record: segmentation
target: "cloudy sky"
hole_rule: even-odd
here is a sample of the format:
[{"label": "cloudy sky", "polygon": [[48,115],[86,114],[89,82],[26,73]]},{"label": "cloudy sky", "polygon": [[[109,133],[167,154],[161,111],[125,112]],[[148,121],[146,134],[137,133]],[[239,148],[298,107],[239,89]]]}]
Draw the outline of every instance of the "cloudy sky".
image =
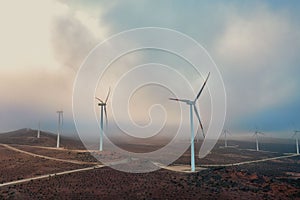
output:
[{"label": "cloudy sky", "polygon": [[[39,119],[43,125],[44,129],[55,131],[57,117],[55,111],[63,108],[65,112],[66,132],[74,132],[74,124],[72,114],[72,97],[73,85],[77,71],[90,50],[108,37],[128,29],[143,27],[162,27],[176,30],[188,35],[205,47],[219,68],[225,85],[227,96],[227,114],[225,126],[233,132],[248,132],[257,127],[261,130],[285,137],[290,137],[292,129],[296,128],[300,129],[300,96],[299,89],[300,59],[299,55],[300,49],[300,1],[295,1],[212,1],[143,1],[139,0],[123,1],[89,1],[71,0],[63,1],[47,0],[43,1],[35,0],[18,1],[12,0],[0,2],[0,23],[1,27],[0,38],[0,89],[1,93],[0,104],[0,132],[27,127],[35,128]],[[142,55],[134,55],[130,58],[125,59],[123,64],[139,57],[151,57],[160,58],[154,52]],[[185,75],[193,80],[193,73],[188,71],[187,66],[182,65]],[[136,121],[145,116],[133,113]],[[193,81],[197,85],[201,84],[203,79]],[[137,94],[141,99],[143,95]],[[119,74],[115,70],[114,75]],[[140,111],[141,105],[137,106]]]}]

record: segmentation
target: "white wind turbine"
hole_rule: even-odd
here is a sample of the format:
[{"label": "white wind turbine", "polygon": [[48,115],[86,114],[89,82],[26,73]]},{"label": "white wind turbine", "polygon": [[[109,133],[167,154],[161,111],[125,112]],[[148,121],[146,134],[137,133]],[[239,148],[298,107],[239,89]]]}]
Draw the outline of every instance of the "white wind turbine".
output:
[{"label": "white wind turbine", "polygon": [[60,142],[60,135],[62,131],[63,121],[63,111],[61,110],[56,112],[58,113],[58,122],[57,137],[57,146],[55,147],[59,148]]},{"label": "white wind turbine", "polygon": [[225,148],[229,147],[228,146],[228,140],[227,142],[228,137],[227,139],[228,133],[230,136],[231,133],[227,130],[225,128],[223,132],[224,136]]},{"label": "white wind turbine", "polygon": [[209,73],[199,92],[194,100],[181,99],[173,98],[168,98],[171,100],[182,102],[183,102],[189,105],[190,107],[190,115],[191,139],[191,171],[194,172],[195,170],[195,161],[194,144],[194,133],[193,116],[193,109],[195,112],[196,116],[198,120],[204,137],[206,137],[205,136],[202,123],[200,119],[200,116],[196,106],[196,102],[200,96],[205,86],[210,75],[210,73]]},{"label": "white wind turbine", "polygon": [[99,151],[102,151],[103,149],[103,120],[104,122],[103,117],[103,113],[105,114],[106,126],[107,126],[108,119],[107,118],[107,112],[106,107],[107,103],[110,93],[110,87],[107,95],[105,101],[102,101],[100,98],[96,97],[95,98],[99,101],[98,105],[100,108],[100,138]]},{"label": "white wind turbine", "polygon": [[261,132],[256,129],[256,130],[253,135],[254,137],[255,135],[256,145],[256,151],[259,151],[259,144],[258,137],[259,135],[263,135],[265,134]]},{"label": "white wind turbine", "polygon": [[40,138],[40,122],[39,120],[38,125],[37,138]]},{"label": "white wind turbine", "polygon": [[300,132],[300,131],[296,130],[294,130],[294,134],[293,137],[295,138],[296,142],[296,152],[298,156],[299,154],[299,142],[298,139],[299,141],[299,136],[298,135]]}]

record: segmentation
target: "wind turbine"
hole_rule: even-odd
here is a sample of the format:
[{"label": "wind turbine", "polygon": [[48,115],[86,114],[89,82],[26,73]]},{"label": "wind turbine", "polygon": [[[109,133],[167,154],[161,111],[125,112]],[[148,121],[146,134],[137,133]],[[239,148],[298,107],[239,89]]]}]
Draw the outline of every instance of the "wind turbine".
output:
[{"label": "wind turbine", "polygon": [[210,75],[210,73],[208,73],[208,75],[199,92],[194,100],[181,99],[173,98],[168,98],[171,100],[176,101],[183,102],[189,105],[190,107],[190,115],[191,139],[191,171],[194,172],[195,170],[195,161],[194,144],[194,134],[193,117],[193,109],[199,122],[202,132],[203,136],[205,137],[205,136],[202,123],[200,119],[200,116],[196,106],[196,102],[200,96],[205,86]]},{"label": "wind turbine", "polygon": [[40,138],[40,122],[39,120],[38,125],[37,138]]},{"label": "wind turbine", "polygon": [[100,108],[100,138],[99,151],[102,151],[103,149],[103,112],[105,115],[106,125],[107,127],[107,121],[108,123],[107,116],[107,112],[106,107],[107,103],[110,93],[110,87],[107,95],[105,101],[102,101],[100,98],[96,97],[95,98],[99,101],[98,105]]},{"label": "wind turbine", "polygon": [[60,133],[62,132],[63,120],[63,111],[61,110],[56,112],[58,113],[58,122],[57,137],[57,146],[55,147],[59,148],[60,142]]},{"label": "wind turbine", "polygon": [[225,148],[229,147],[228,146],[227,139],[227,134],[232,134],[227,130],[225,128],[223,132],[224,136],[225,144]]},{"label": "wind turbine", "polygon": [[259,148],[258,135],[262,134],[260,135],[264,135],[265,134],[261,132],[256,129],[256,131],[255,131],[253,136],[255,136],[256,144],[256,151],[259,151]]},{"label": "wind turbine", "polygon": [[296,143],[296,152],[298,156],[299,154],[299,141],[298,143],[299,138],[298,133],[299,135],[300,131],[296,130],[294,130],[294,134],[293,137],[295,137]]}]

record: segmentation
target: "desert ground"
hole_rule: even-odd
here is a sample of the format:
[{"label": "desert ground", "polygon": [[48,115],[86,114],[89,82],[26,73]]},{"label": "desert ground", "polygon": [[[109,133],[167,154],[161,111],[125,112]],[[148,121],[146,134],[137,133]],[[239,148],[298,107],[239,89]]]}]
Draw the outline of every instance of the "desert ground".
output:
[{"label": "desert ground", "polygon": [[[267,143],[261,143],[262,151],[257,152],[252,150],[254,146],[254,142],[231,141],[230,148],[222,148],[223,142],[219,142],[208,156],[202,159],[196,158],[196,167],[202,170],[195,173],[188,173],[190,160],[189,150],[170,166],[163,166],[160,170],[148,173],[131,173],[121,172],[103,165],[88,152],[78,140],[63,137],[61,141],[62,147],[58,149],[54,148],[56,143],[54,134],[42,132],[41,138],[37,139],[35,130],[23,129],[8,133],[0,134],[0,199],[300,199],[300,156],[293,154],[294,148],[293,144]],[[144,147],[137,145],[119,144],[137,152]],[[111,152],[104,151],[100,156],[112,156],[117,161],[123,158]],[[196,153],[200,147],[201,143],[196,143]],[[122,163],[126,167],[137,163],[132,163]],[[152,147],[146,147],[147,152]]]}]

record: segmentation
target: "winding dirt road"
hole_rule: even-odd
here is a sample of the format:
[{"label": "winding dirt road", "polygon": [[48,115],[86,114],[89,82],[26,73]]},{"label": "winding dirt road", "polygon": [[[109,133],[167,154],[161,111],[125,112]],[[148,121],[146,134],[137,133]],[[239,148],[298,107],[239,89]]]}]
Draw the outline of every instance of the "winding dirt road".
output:
[{"label": "winding dirt road", "polygon": [[101,163],[96,162],[87,162],[75,160],[63,159],[55,158],[47,156],[37,154],[25,151],[11,146],[6,144],[0,144],[2,146],[8,149],[18,152],[26,154],[32,156],[46,159],[51,160],[53,160],[61,162],[65,162],[75,164],[87,165],[85,164],[97,165]]},{"label": "winding dirt road", "polygon": [[[75,160],[62,159],[45,156],[21,150],[6,144],[0,144],[2,146],[11,150],[29,155],[42,158],[61,162],[65,162],[75,164],[80,164],[84,165],[88,164],[95,165],[95,166],[78,169],[65,171],[57,173],[48,174],[40,176],[13,181],[0,184],[0,187],[12,185],[22,183],[28,182],[32,180],[35,180],[47,178],[55,176],[74,173],[84,171],[91,170],[104,167],[106,165],[101,165],[97,162],[86,162]],[[227,164],[220,164],[202,165],[198,165],[197,167],[197,171],[205,170],[205,168],[210,167],[224,167],[237,166],[247,164],[263,162],[272,160],[288,158],[293,157],[300,156],[300,155],[295,154],[291,154],[293,155],[288,155],[275,157],[256,160],[240,162],[239,163]],[[165,166],[159,163],[153,163],[161,168],[162,168],[173,171],[191,173],[190,170],[189,172],[190,166],[188,165],[181,165]],[[53,149],[57,150],[56,148],[46,147],[36,147],[38,148],[42,148]],[[126,163],[127,161],[123,161],[122,159],[122,163]],[[76,151],[78,150],[73,150]]]},{"label": "winding dirt road", "polygon": [[229,164],[222,164],[206,165],[199,165],[202,167],[224,167],[237,166],[247,164],[263,162],[267,161],[280,159],[292,157],[300,156],[300,155],[296,154],[292,154],[292,155],[281,156],[269,158],[261,159],[257,160],[247,161],[237,163]]},{"label": "winding dirt road", "polygon": [[44,175],[30,178],[23,179],[15,181],[8,182],[1,184],[0,183],[0,187],[8,186],[22,183],[29,182],[29,181],[41,179],[53,177],[61,175],[74,173],[84,171],[96,169],[103,167],[105,166],[103,165],[96,165],[96,166],[84,168],[72,170],[70,170],[62,172],[49,174]]}]

